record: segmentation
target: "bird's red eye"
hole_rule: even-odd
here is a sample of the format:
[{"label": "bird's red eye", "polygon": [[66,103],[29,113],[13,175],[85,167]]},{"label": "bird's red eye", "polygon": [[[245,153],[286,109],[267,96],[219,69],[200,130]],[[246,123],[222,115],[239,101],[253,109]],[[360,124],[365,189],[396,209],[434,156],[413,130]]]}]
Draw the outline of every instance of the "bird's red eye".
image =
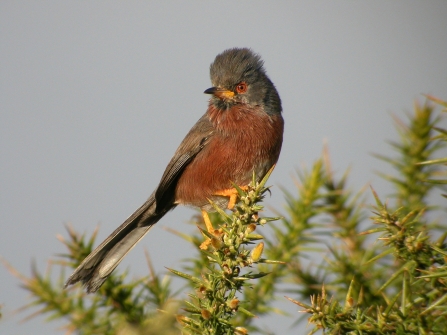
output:
[{"label": "bird's red eye", "polygon": [[244,82],[239,83],[236,87],[237,94],[238,93],[245,93],[247,90],[247,84]]}]

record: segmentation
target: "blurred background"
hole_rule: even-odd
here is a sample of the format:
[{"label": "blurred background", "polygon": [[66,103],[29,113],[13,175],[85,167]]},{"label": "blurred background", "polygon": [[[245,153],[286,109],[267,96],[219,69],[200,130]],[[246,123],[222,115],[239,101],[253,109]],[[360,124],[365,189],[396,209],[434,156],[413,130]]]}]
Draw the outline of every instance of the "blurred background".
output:
[{"label": "blurred background", "polygon": [[[65,251],[56,234],[66,235],[64,225],[71,223],[76,230],[90,234],[100,224],[98,244],[145,200],[156,186],[170,158],[187,132],[206,110],[208,97],[201,92],[210,87],[209,66],[217,54],[230,47],[250,47],[262,56],[268,73],[281,95],[286,125],[282,155],[269,183],[274,185],[271,197],[266,199],[266,205],[281,211],[284,201],[280,186],[292,191],[295,170],[311,163],[320,156],[324,141],[328,144],[334,170],[340,174],[351,166],[350,186],[356,191],[370,183],[382,197],[387,195],[387,186],[373,171],[392,172],[388,166],[372,157],[371,153],[394,154],[386,141],[397,138],[391,120],[392,114],[405,119],[405,112],[411,112],[415,100],[425,102],[424,93],[447,99],[447,1],[383,1],[365,2],[343,1],[228,1],[224,2],[76,1],[4,1],[0,4],[0,256],[26,275],[30,274],[32,261],[43,272],[50,258]],[[165,273],[165,267],[181,269],[183,259],[196,253],[190,245],[163,228],[171,228],[187,234],[195,227],[185,224],[196,211],[188,208],[178,208],[163,219],[120,265],[121,269],[128,268],[132,277],[147,274],[144,247],[151,253],[157,273]],[[31,301],[17,279],[0,265],[2,317],[0,327],[1,334],[63,334],[62,322],[46,323],[41,316],[20,324],[32,310],[20,314],[14,311]],[[259,324],[278,333],[291,333],[290,325],[297,316],[295,305],[287,304],[293,318],[272,317],[259,320]]]}]

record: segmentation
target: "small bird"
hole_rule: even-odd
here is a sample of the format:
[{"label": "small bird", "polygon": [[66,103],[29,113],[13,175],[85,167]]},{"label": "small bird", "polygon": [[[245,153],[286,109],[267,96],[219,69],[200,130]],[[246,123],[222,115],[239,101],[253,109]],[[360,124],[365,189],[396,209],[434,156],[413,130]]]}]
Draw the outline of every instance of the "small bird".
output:
[{"label": "small bird", "polygon": [[206,113],[199,119],[183,140],[166,168],[158,186],[148,200],[91,253],[82,262],[68,279],[64,287],[81,281],[88,292],[96,292],[125,256],[167,212],[179,205],[188,205],[200,208],[209,231],[211,226],[207,212],[213,210],[210,200],[222,208],[233,208],[238,194],[233,184],[246,189],[254,173],[259,181],[275,165],[279,157],[282,144],[284,124],[280,97],[274,85],[265,72],[261,57],[248,48],[231,48],[217,55],[210,67],[210,77],[213,86],[203,92],[211,95]]}]

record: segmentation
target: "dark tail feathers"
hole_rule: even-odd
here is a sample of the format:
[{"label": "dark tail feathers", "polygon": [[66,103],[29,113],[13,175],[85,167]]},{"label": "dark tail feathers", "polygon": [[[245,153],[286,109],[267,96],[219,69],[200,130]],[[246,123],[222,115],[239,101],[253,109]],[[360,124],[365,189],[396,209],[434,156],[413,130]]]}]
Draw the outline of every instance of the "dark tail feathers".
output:
[{"label": "dark tail feathers", "polygon": [[166,210],[161,213],[156,213],[155,208],[156,206],[154,197],[152,196],[104,241],[91,253],[90,253],[67,280],[65,287],[74,284],[79,281],[86,287],[87,293],[96,292],[115,268],[127,254],[147,233],[154,224],[160,220],[163,215],[168,211]]}]

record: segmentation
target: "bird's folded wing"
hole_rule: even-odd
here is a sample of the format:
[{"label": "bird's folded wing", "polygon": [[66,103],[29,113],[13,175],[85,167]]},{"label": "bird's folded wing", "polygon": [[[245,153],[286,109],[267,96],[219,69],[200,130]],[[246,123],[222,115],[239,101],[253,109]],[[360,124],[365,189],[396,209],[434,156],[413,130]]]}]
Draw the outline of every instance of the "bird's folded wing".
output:
[{"label": "bird's folded wing", "polygon": [[178,148],[165,170],[158,187],[155,193],[155,197],[157,206],[157,210],[163,210],[166,204],[173,203],[174,190],[177,181],[185,168],[203,148],[207,145],[215,130],[206,113],[188,133]]}]

